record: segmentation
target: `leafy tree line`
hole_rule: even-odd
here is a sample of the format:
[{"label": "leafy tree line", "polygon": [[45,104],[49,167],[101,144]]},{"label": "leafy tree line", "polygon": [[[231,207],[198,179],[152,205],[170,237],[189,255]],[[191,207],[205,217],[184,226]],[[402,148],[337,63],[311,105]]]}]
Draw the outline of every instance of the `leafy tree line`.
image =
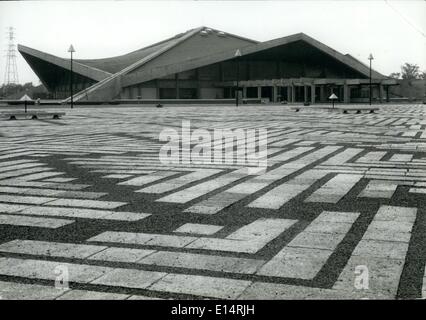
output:
[{"label": "leafy tree line", "polygon": [[399,72],[394,72],[389,75],[389,77],[396,79],[410,80],[425,79],[426,79],[426,71],[420,71],[419,65],[415,64],[405,63],[405,64],[401,66],[401,71]]},{"label": "leafy tree line", "polygon": [[24,94],[28,94],[31,98],[36,99],[38,98],[45,99],[50,97],[49,93],[43,85],[34,86],[32,82],[28,82],[24,84],[9,84],[7,85],[3,84],[0,88],[0,97],[7,99],[17,99],[24,95]]}]

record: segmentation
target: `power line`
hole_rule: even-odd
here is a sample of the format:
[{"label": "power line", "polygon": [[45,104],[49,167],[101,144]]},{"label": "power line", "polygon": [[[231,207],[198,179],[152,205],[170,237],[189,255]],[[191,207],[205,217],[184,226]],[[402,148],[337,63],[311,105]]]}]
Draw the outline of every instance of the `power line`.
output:
[{"label": "power line", "polygon": [[409,25],[416,31],[421,34],[424,38],[426,38],[426,34],[421,30],[414,25],[403,15],[395,8],[387,1],[389,0],[384,0],[387,5],[393,10]]}]

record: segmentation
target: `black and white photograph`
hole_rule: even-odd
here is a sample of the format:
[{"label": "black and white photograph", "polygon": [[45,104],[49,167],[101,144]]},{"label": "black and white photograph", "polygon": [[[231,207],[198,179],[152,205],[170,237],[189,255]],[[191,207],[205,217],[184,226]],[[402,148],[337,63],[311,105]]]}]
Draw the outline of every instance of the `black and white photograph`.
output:
[{"label": "black and white photograph", "polygon": [[[0,1],[0,305],[8,300],[116,300],[140,300],[133,304],[154,304],[166,319],[241,319],[255,316],[271,320],[257,304],[269,301],[282,310],[290,301],[399,300],[426,300],[426,4],[425,0],[209,1],[91,1]],[[139,319],[163,319],[158,315]]]}]

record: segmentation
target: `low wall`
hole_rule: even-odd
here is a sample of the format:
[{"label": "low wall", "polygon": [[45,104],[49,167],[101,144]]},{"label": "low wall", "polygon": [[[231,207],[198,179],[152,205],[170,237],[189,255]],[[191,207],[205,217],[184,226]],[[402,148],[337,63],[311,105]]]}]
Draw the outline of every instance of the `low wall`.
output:
[{"label": "low wall", "polygon": [[[173,104],[234,104],[236,99],[116,99],[109,103],[116,104]],[[262,103],[261,99],[254,98],[252,99],[246,99],[240,100],[239,104],[258,104]]]}]

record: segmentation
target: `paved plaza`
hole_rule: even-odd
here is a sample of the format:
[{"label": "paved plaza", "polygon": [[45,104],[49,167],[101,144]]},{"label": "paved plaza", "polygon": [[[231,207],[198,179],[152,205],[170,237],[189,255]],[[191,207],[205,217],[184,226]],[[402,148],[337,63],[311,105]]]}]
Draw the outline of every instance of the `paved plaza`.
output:
[{"label": "paved plaza", "polygon": [[[288,106],[199,106],[154,108],[150,107],[76,107],[60,120],[0,120],[0,299],[352,299],[416,299],[426,295],[426,105],[408,105],[383,105],[378,113],[345,114],[318,110],[291,111]],[[180,129],[183,121],[190,120],[192,129],[267,129],[268,157],[266,172],[252,175],[244,164],[164,164],[159,161],[159,150],[166,143],[159,140],[159,133],[166,128]]]}]

